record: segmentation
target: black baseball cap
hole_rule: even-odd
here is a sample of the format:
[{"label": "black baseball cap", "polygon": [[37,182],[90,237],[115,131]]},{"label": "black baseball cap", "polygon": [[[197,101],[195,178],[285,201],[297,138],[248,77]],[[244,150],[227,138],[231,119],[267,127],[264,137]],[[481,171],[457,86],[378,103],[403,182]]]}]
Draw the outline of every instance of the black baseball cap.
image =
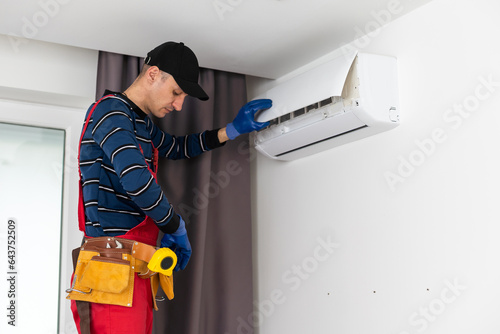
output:
[{"label": "black baseball cap", "polygon": [[186,46],[181,42],[179,43],[170,41],[162,44],[150,51],[145,59],[145,64],[153,66],[157,66],[160,70],[171,74],[183,91],[189,95],[204,101],[210,99],[206,93],[198,83],[199,75],[199,65],[196,57],[192,50]]}]

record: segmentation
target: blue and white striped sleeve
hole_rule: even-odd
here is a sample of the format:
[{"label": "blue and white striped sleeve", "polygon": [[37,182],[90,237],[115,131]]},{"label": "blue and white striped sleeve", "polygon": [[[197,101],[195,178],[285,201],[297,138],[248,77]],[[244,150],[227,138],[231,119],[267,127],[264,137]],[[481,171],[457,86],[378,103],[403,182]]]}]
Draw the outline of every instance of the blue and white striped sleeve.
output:
[{"label": "blue and white striped sleeve", "polygon": [[153,144],[159,149],[159,155],[173,160],[189,158],[195,157],[203,153],[225,145],[225,143],[219,143],[217,132],[218,134],[219,129],[209,130],[199,133],[182,136],[174,136],[162,131],[153,124],[152,133]]}]

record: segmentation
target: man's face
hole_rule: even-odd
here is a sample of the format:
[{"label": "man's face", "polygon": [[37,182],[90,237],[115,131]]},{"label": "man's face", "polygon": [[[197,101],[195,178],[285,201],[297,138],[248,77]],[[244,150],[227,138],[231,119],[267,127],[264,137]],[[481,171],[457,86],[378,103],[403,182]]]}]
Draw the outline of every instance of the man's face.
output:
[{"label": "man's face", "polygon": [[148,111],[158,118],[162,118],[170,112],[176,110],[181,111],[184,100],[187,95],[179,86],[171,75],[165,79],[159,72],[159,74],[152,84]]}]

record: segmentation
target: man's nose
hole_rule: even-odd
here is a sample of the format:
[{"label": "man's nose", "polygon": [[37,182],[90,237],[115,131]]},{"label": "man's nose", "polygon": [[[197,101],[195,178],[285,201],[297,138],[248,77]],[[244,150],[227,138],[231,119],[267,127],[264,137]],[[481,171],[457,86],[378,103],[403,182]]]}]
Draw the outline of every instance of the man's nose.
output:
[{"label": "man's nose", "polygon": [[181,111],[185,97],[185,95],[183,95],[176,98],[173,104],[173,108],[174,107],[176,111]]}]

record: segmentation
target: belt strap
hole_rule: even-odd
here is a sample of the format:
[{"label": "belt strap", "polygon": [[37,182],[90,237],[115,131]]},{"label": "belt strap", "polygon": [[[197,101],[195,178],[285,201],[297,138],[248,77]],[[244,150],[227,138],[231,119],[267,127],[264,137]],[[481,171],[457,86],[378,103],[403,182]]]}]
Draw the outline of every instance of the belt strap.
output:
[{"label": "belt strap", "polygon": [[[90,306],[89,302],[76,300],[75,302],[79,319],[80,334],[90,334]],[[80,248],[77,248],[72,251],[73,268],[73,272],[75,271],[78,257],[79,256]]]},{"label": "belt strap", "polygon": [[137,260],[134,270],[143,278],[150,277],[156,273],[148,270],[147,265],[156,251],[156,247],[143,243],[128,239],[116,237],[97,237],[95,238],[86,238],[81,248],[83,250],[87,250],[99,252],[103,256],[119,258],[122,258],[122,254],[129,254]]},{"label": "belt strap", "polygon": [[132,248],[132,256],[147,263],[149,263],[152,257],[156,251],[157,250],[156,248],[146,244],[134,241]]},{"label": "belt strap", "polygon": [[151,259],[157,248],[147,244],[128,239],[116,237],[98,237],[94,238],[86,238],[81,250],[93,250],[102,252],[104,248],[106,252],[113,253],[128,253],[137,259],[141,260],[148,263]]},{"label": "belt strap", "polygon": [[90,329],[90,303],[85,301],[75,301],[77,308],[78,315],[80,319],[80,324],[79,322],[80,330],[80,334],[91,334]]}]

